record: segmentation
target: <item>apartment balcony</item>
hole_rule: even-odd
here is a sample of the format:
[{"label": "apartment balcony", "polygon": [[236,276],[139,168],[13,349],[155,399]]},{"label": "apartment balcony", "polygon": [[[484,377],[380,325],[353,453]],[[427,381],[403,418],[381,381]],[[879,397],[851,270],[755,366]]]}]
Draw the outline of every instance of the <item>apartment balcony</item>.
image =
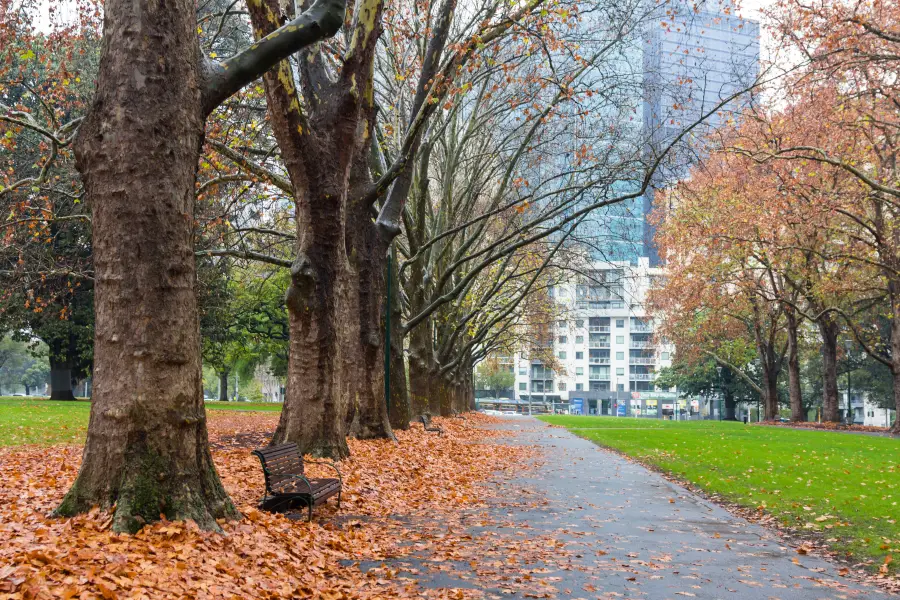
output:
[{"label": "apartment balcony", "polygon": [[650,381],[655,380],[657,374],[653,373],[629,373],[629,380],[640,381]]},{"label": "apartment balcony", "polygon": [[630,348],[638,349],[653,348],[654,344],[650,341],[638,340],[630,340]]},{"label": "apartment balcony", "polygon": [[610,349],[610,341],[603,342],[597,341],[589,341],[589,348],[594,349]]},{"label": "apartment balcony", "polygon": [[629,357],[629,363],[635,365],[654,365],[657,361],[657,357]]},{"label": "apartment balcony", "polygon": [[589,364],[596,365],[606,365],[610,364],[610,358],[606,357],[593,357],[589,359]]},{"label": "apartment balcony", "polygon": [[610,379],[608,375],[604,377],[597,375],[592,374],[590,375],[589,376],[589,380],[592,381],[609,381]]},{"label": "apartment balcony", "polygon": [[630,326],[630,331],[633,333],[649,333],[653,332],[653,328],[651,324],[643,323],[636,323],[632,322]]},{"label": "apartment balcony", "polygon": [[589,328],[589,332],[592,333],[609,333],[610,331],[610,326],[590,326]]}]

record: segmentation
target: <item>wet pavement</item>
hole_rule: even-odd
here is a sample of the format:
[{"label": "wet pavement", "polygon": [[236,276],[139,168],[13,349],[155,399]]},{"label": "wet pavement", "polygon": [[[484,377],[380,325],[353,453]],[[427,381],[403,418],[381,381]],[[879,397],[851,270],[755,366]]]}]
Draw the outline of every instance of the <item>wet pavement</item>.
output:
[{"label": "wet pavement", "polygon": [[813,600],[828,598],[889,598],[894,596],[839,575],[840,566],[789,548],[775,533],[740,518],[635,463],[569,433],[530,418],[509,417],[500,428],[516,430],[517,434],[504,439],[506,443],[536,445],[540,450],[536,469],[524,465],[521,477],[496,479],[487,485],[502,486],[500,497],[483,509],[467,511],[456,524],[410,523],[411,527],[425,527],[422,543],[405,559],[359,565],[374,576],[387,571],[390,577],[417,583],[423,596],[445,595],[450,588],[463,597],[513,598],[641,598],[656,599],[702,598]]}]

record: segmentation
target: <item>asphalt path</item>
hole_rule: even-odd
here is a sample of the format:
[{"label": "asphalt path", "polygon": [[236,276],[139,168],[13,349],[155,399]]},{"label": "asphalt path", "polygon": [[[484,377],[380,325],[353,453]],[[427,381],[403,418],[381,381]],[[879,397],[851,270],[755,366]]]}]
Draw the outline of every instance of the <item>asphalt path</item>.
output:
[{"label": "asphalt path", "polygon": [[[816,556],[800,554],[772,531],[749,522],[671,482],[656,473],[566,431],[527,417],[508,417],[500,427],[517,433],[504,439],[505,443],[535,445],[538,449],[535,465],[524,465],[520,476],[497,479],[485,485],[502,486],[501,494],[488,507],[465,514],[456,530],[437,535],[441,523],[429,523],[431,543],[424,549],[391,564],[398,577],[415,583],[425,596],[445,596],[449,590],[460,590],[461,597],[515,598],[647,598],[652,600],[692,598],[706,599],[815,600],[827,598],[896,598],[870,585],[839,575],[841,567]],[[385,562],[359,565],[364,569],[385,569]]]}]

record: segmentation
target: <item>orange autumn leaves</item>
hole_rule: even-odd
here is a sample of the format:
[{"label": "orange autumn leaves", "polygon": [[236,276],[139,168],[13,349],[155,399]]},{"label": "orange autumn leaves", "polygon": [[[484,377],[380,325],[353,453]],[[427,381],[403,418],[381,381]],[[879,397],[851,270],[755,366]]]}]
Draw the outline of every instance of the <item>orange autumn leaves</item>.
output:
[{"label": "orange autumn leaves", "polygon": [[443,419],[444,437],[424,433],[420,428],[398,433],[399,445],[384,441],[350,441],[353,457],[341,463],[345,489],[339,514],[333,501],[315,510],[313,523],[258,511],[255,506],[264,488],[258,461],[248,453],[274,429],[278,415],[220,412],[210,413],[210,437],[214,459],[225,486],[246,518],[237,522],[221,522],[225,535],[203,532],[190,522],[158,522],[133,536],[111,533],[109,516],[98,511],[69,520],[47,518],[77,473],[81,447],[69,446],[9,448],[0,453],[0,562],[0,598],[177,598],[398,597],[416,594],[414,585],[384,576],[368,577],[352,564],[359,560],[379,560],[408,554],[424,536],[407,530],[400,520],[421,517],[450,527],[456,522],[461,508],[479,506],[484,500],[484,490],[475,486],[498,470],[508,470],[520,464],[529,452],[526,448],[479,442],[490,433],[479,429],[491,417],[471,416],[467,420]]}]

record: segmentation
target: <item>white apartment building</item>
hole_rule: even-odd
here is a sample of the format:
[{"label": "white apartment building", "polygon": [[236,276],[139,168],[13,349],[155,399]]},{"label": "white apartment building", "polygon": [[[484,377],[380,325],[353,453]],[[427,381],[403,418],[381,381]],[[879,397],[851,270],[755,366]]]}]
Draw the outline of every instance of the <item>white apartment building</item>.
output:
[{"label": "white apartment building", "polygon": [[654,381],[660,368],[670,366],[674,348],[654,335],[654,327],[645,310],[646,293],[654,279],[663,275],[663,269],[650,267],[648,257],[639,257],[635,263],[595,262],[589,272],[577,280],[554,288],[553,296],[560,309],[560,317],[552,326],[552,352],[561,368],[554,372],[539,359],[535,359],[531,348],[524,348],[515,355],[515,398],[521,403],[574,414],[597,414],[657,417],[669,414],[678,406],[675,392],[655,390]]}]

